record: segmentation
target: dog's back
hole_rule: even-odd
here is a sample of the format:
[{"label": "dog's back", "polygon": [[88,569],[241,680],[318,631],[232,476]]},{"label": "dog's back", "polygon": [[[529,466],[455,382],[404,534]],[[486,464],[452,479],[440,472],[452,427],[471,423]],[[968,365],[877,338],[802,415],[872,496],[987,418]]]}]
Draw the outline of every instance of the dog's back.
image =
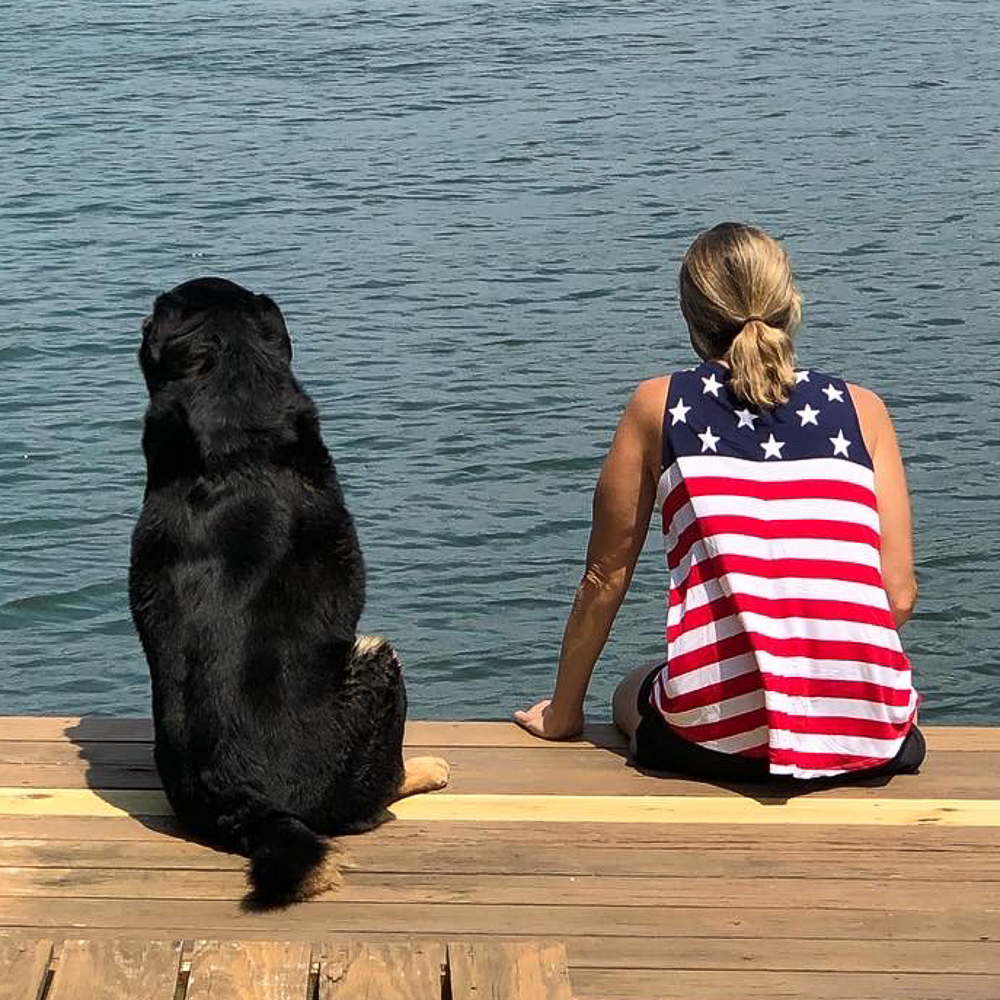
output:
[{"label": "dog's back", "polygon": [[[391,647],[359,664],[355,655],[356,626],[364,601],[364,574],[360,550],[312,404],[291,375],[289,339],[280,313],[272,301],[219,279],[199,279],[160,297],[145,326],[140,358],[151,396],[143,437],[148,473],[145,503],[133,536],[129,600],[151,671],[157,764],[171,803],[183,821],[200,835],[253,855],[263,836],[293,844],[298,836],[304,863],[318,848],[297,826],[327,834],[359,822],[388,802],[401,774],[401,753],[390,745],[401,737],[405,698]],[[360,781],[353,771],[359,751],[357,734],[369,724],[390,751],[374,746],[373,772]],[[281,869],[276,881],[296,877]]]}]

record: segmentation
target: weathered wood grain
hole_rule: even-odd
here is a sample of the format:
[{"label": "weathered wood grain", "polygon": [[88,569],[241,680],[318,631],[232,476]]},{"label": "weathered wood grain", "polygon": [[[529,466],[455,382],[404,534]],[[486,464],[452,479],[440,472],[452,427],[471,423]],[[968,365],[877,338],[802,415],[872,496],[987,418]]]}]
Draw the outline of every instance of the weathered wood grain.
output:
[{"label": "weathered wood grain", "polygon": [[47,1000],[174,1000],[181,956],[180,943],[160,940],[119,939],[115,940],[68,940],[63,943]]},{"label": "weathered wood grain", "polygon": [[409,942],[405,943],[370,943],[345,945],[329,944],[320,960],[318,976],[318,1000],[441,1000],[443,975],[446,958],[445,946],[438,942]]},{"label": "weathered wood grain", "polygon": [[44,991],[49,963],[53,949],[52,940],[30,939],[7,935],[0,935],[0,1000],[41,1000]]},{"label": "weathered wood grain", "polygon": [[194,945],[187,988],[186,1000],[302,1000],[306,997],[311,967],[311,946],[306,942],[197,940]]},{"label": "weathered wood grain", "polygon": [[488,997],[492,1000],[572,1000],[565,948],[561,943],[513,942],[488,942],[484,943],[456,942],[448,945],[448,957],[452,1000],[481,1000]]},{"label": "weathered wood grain", "polygon": [[1000,976],[990,975],[880,973],[841,971],[819,975],[809,972],[761,972],[748,968],[736,974],[729,970],[671,971],[643,968],[626,970],[616,969],[588,970],[585,976],[573,976],[578,1000],[708,1000],[763,1000],[771,998],[814,1000],[996,1000],[1000,995]]}]

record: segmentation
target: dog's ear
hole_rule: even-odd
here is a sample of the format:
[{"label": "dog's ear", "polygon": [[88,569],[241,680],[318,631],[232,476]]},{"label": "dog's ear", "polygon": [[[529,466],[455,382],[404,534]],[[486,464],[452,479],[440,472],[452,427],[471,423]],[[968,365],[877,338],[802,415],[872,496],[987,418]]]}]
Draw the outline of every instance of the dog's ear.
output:
[{"label": "dog's ear", "polygon": [[292,356],[292,351],[290,339],[284,318],[277,304],[267,294],[255,294],[255,301],[258,308],[262,335],[266,341],[279,345],[283,352],[286,359],[290,361]]},{"label": "dog's ear", "polygon": [[148,363],[153,367],[157,366],[160,362],[166,343],[175,332],[181,321],[183,310],[183,300],[172,292],[166,292],[156,298],[151,315],[145,318],[142,325],[142,342],[140,350],[140,358],[144,366]]},{"label": "dog's ear", "polygon": [[151,392],[163,387],[167,382],[185,377],[195,372],[205,372],[214,367],[219,345],[218,336],[206,331],[206,315],[204,311],[192,314],[188,302],[174,290],[161,295],[156,299],[152,315],[144,321],[142,343],[139,354],[140,365]]}]

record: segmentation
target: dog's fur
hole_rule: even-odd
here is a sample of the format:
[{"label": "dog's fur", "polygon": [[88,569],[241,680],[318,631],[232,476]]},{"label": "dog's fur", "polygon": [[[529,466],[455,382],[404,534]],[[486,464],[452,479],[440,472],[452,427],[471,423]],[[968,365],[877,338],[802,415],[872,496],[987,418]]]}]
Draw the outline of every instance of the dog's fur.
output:
[{"label": "dog's fur", "polygon": [[358,540],[320,430],[315,407],[291,374],[291,345],[282,313],[272,300],[217,277],[190,281],[158,297],[143,330],[140,362],[150,396],[143,437],[148,477],[142,511],[133,535],[129,581],[130,606],[151,672],[156,763],[171,805],[189,832],[250,857],[251,906],[283,905],[324,888],[330,845],[324,836],[373,827],[403,785],[402,741],[406,699],[399,663],[390,644],[355,635],[364,600],[364,569]]}]

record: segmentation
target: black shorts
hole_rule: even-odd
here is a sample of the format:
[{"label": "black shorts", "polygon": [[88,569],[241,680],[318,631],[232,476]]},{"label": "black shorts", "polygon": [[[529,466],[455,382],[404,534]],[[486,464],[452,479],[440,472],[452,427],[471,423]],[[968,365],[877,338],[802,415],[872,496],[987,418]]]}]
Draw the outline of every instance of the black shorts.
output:
[{"label": "black shorts", "polygon": [[[652,685],[662,669],[662,664],[654,668],[643,681],[638,694],[638,709],[641,719],[632,741],[631,752],[634,763],[642,769],[670,771],[705,780],[725,782],[793,781],[801,785],[804,780],[781,775],[772,776],[766,759],[719,752],[691,742],[678,735],[666,722],[650,700]],[[826,783],[850,781],[918,771],[926,752],[925,741],[917,726],[913,725],[895,757],[890,761],[877,767],[850,772],[830,778],[812,779]]]}]

